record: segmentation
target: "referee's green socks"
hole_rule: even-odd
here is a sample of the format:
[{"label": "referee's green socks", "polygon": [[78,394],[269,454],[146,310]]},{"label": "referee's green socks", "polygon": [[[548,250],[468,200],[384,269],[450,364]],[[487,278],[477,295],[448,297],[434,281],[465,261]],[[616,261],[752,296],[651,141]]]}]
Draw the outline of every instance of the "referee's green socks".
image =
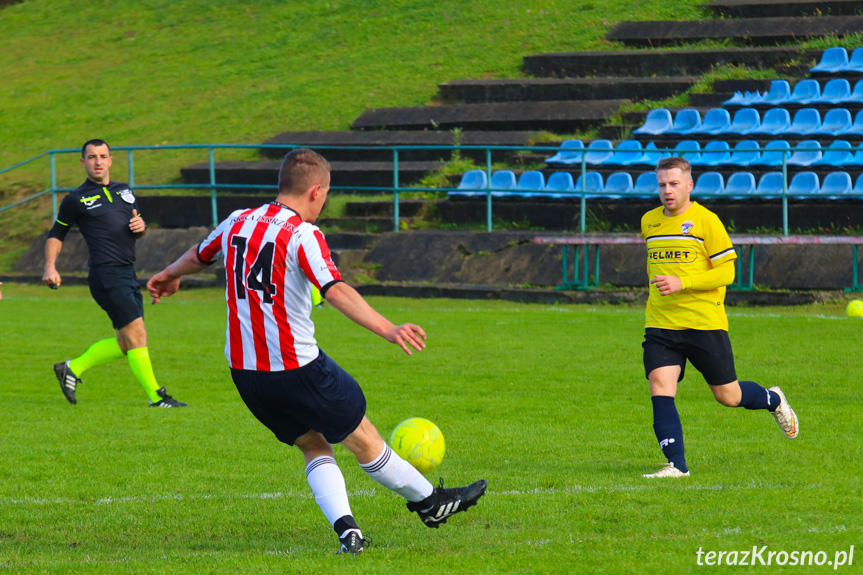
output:
[{"label": "referee's green socks", "polygon": [[108,338],[97,342],[91,345],[87,351],[79,357],[71,360],[69,366],[72,372],[79,377],[90,368],[109,363],[117,359],[122,358],[124,354],[120,348],[116,338]]},{"label": "referee's green socks", "polygon": [[133,374],[142,385],[152,403],[157,403],[162,400],[157,391],[159,387],[153,372],[147,347],[128,350],[127,355],[130,368]]}]

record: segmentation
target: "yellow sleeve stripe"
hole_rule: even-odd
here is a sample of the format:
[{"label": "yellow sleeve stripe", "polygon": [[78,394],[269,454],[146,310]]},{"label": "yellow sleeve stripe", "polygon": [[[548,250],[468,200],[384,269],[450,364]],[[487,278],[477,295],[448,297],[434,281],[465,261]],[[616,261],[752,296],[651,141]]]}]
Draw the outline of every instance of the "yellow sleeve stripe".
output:
[{"label": "yellow sleeve stripe", "polygon": [[59,219],[55,221],[64,226],[68,226],[70,225],[66,223],[61,221]]}]

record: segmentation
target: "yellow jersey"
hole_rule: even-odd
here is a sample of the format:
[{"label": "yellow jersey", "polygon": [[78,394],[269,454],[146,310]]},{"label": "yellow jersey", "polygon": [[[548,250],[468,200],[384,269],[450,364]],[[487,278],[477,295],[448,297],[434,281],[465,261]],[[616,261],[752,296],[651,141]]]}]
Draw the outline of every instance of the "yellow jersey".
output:
[{"label": "yellow jersey", "polygon": [[691,206],[683,215],[669,217],[663,214],[663,205],[648,212],[641,219],[641,233],[647,244],[647,272],[650,280],[659,275],[671,275],[682,279],[684,290],[662,297],[655,284],[650,284],[645,326],[668,329],[728,330],[728,322],[724,306],[724,301],[727,284],[709,289],[692,289],[693,277],[710,271],[720,264],[734,261],[737,257],[725,227],[714,213],[694,201]]}]

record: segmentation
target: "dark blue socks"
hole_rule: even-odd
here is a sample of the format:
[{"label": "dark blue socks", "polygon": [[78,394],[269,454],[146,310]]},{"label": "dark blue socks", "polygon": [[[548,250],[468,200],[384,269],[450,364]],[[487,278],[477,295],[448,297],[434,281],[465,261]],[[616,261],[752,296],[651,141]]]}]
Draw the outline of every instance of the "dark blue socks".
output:
[{"label": "dark blue socks", "polygon": [[688,469],[685,460],[682,427],[678,412],[675,405],[674,397],[664,396],[651,396],[653,407],[654,422],[653,426],[657,439],[664,454],[668,461],[673,463],[674,467],[685,473]]},{"label": "dark blue socks", "polygon": [[775,411],[779,405],[780,401],[779,395],[764,388],[752,381],[739,381],[739,385],[741,390],[741,400],[738,406],[750,410],[756,410],[765,409],[771,412]]}]

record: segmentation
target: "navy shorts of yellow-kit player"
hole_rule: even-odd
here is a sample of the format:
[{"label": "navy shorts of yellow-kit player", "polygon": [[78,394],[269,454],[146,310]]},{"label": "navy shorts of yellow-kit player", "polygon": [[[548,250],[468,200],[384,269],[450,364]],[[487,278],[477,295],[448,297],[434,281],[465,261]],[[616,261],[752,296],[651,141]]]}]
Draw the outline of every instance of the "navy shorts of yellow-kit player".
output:
[{"label": "navy shorts of yellow-kit player", "polygon": [[320,432],[330,444],[340,443],[358,427],[365,415],[366,399],[357,381],[320,349],[318,357],[300,368],[282,371],[260,371],[231,369],[233,380],[246,406],[259,421],[272,431],[278,440],[292,446],[297,438],[312,430]]},{"label": "navy shorts of yellow-kit player", "polygon": [[143,318],[144,312],[143,300],[138,279],[132,266],[96,266],[89,269],[88,282],[91,294],[101,308],[106,311],[112,322],[113,327],[118,330],[139,318]]},{"label": "navy shorts of yellow-kit player", "polygon": [[642,345],[645,374],[647,378],[654,369],[667,366],[678,365],[681,369],[678,381],[683,380],[687,359],[702,374],[709,385],[724,385],[737,380],[732,350],[728,332],[724,330],[676,330],[657,328],[646,328],[644,341]]}]

